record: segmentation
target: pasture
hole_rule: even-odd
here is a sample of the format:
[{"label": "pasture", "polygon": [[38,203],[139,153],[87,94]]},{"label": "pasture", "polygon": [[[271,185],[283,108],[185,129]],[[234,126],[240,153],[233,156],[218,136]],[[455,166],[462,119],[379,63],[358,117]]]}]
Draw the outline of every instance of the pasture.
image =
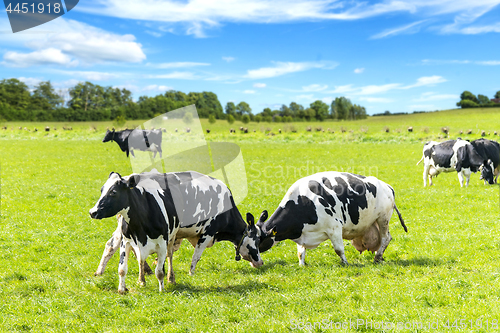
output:
[{"label": "pasture", "polygon": [[[115,143],[101,143],[107,123],[72,123],[73,131],[61,131],[63,124],[49,124],[59,128],[48,132],[39,130],[46,124],[6,123],[8,130],[0,130],[1,201],[0,236],[0,331],[65,332],[282,332],[302,328],[315,332],[335,331],[335,323],[360,322],[341,331],[375,331],[367,322],[414,323],[407,331],[424,331],[417,325],[439,324],[439,331],[461,328],[470,331],[488,332],[500,319],[500,267],[499,186],[485,186],[474,173],[468,188],[460,188],[456,173],[440,174],[431,188],[422,188],[422,165],[417,166],[425,140],[444,138],[441,127],[449,126],[449,138],[456,138],[460,130],[473,129],[473,133],[461,137],[475,139],[483,129],[492,133],[486,138],[495,139],[493,131],[500,130],[498,109],[488,109],[372,118],[363,121],[278,124],[271,123],[229,124],[220,121],[213,125],[203,120],[203,127],[212,129],[207,140],[236,142],[242,149],[248,180],[248,197],[238,206],[241,213],[251,212],[256,218],[264,208],[272,213],[291,184],[301,177],[323,170],[346,171],[375,176],[394,187],[398,206],[410,232],[405,233],[394,213],[389,227],[393,238],[385,253],[385,263],[373,264],[374,254],[365,252],[361,255],[345,240],[346,257],[351,266],[343,267],[330,242],[325,242],[316,249],[307,251],[307,267],[299,267],[295,243],[286,240],[263,254],[264,266],[256,270],[245,261],[235,262],[233,245],[226,242],[218,243],[204,252],[194,276],[187,275],[193,251],[188,241],[173,255],[177,285],[165,285],[166,291],[160,295],[155,275],[147,276],[145,288],[137,284],[138,265],[133,256],[129,261],[127,284],[130,291],[125,295],[118,294],[118,255],[112,258],[103,277],[93,277],[105,244],[116,227],[116,219],[92,220],[87,213],[99,197],[101,187],[112,170],[125,175],[132,172],[129,161]],[[229,134],[229,128],[249,127],[250,134]],[[332,128],[336,133],[314,131],[315,127]],[[39,128],[38,132],[18,130],[18,126]],[[408,126],[414,126],[412,134],[405,131]],[[293,125],[298,133],[290,132]]]}]

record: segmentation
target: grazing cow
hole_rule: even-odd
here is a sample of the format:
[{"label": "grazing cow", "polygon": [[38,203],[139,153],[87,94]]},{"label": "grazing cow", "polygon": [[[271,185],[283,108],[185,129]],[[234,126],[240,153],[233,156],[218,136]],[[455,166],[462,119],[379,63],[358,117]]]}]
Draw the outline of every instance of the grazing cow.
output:
[{"label": "grazing cow", "polygon": [[158,151],[161,159],[162,155],[162,150],[161,146],[162,138],[162,130],[144,130],[138,129],[130,130],[128,129],[120,131],[110,130],[108,128],[102,142],[115,141],[119,146],[122,151],[126,152],[127,157],[129,156],[129,152],[135,157],[133,149],[136,149],[142,151],[149,151],[154,152],[154,159]]},{"label": "grazing cow", "polygon": [[89,213],[92,218],[99,219],[121,214],[126,223],[122,223],[121,234],[119,276],[120,274],[119,292],[126,292],[125,279],[129,251],[133,247],[139,262],[139,283],[144,285],[144,263],[148,255],[154,252],[158,253],[158,263],[155,272],[160,284],[160,291],[163,290],[164,267],[165,259],[168,258],[169,269],[167,275],[169,282],[175,283],[172,260],[176,238],[179,242],[183,238],[187,238],[195,247],[190,273],[194,273],[195,267],[204,249],[213,245],[215,241],[228,240],[235,244],[238,261],[241,255],[255,267],[262,265],[258,248],[260,233],[250,219],[250,226],[246,225],[235,205],[230,190],[219,180],[194,172],[184,172],[162,174],[154,171],[125,177],[113,172],[103,187],[101,197]]},{"label": "grazing cow", "polygon": [[440,143],[432,141],[425,143],[423,151],[423,157],[417,164],[424,159],[424,166],[423,177],[424,187],[427,186],[427,176],[429,179],[429,185],[432,186],[432,178],[442,172],[448,172],[457,171],[460,184],[462,188],[465,179],[465,186],[468,186],[470,178],[471,172],[477,172],[487,161],[479,155],[470,142],[460,139],[454,140],[450,140]]},{"label": "grazing cow", "polygon": [[497,179],[500,172],[499,168],[500,162],[500,144],[495,141],[481,138],[473,141],[472,140],[471,144],[482,158],[487,161],[481,169],[481,179],[484,179],[485,183],[493,184],[497,183]]},{"label": "grazing cow", "polygon": [[262,253],[280,241],[290,239],[297,243],[299,265],[305,265],[305,250],[315,248],[325,240],[330,239],[337,254],[341,259],[343,264],[348,264],[344,251],[343,239],[351,240],[358,250],[368,249],[377,252],[375,256],[375,262],[382,261],[384,252],[392,238],[389,232],[388,227],[394,208],[398,214],[402,226],[407,231],[405,224],[395,204],[395,196],[392,187],[374,177],[366,177],[349,173],[329,171],[315,174],[301,179],[294,183],[287,192],[275,212],[267,221],[267,211],[263,211],[258,223],[262,233],[259,248]]}]

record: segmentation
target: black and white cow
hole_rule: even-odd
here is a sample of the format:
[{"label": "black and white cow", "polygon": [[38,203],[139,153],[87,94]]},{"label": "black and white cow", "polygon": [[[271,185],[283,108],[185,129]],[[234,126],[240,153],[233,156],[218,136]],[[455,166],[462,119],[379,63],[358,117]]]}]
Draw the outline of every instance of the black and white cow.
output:
[{"label": "black and white cow", "polygon": [[424,146],[422,159],[417,164],[424,159],[424,166],[423,177],[424,187],[427,186],[427,177],[429,180],[429,186],[433,185],[432,178],[442,172],[448,172],[457,171],[460,186],[463,187],[465,179],[465,186],[468,186],[470,178],[471,172],[477,172],[487,161],[479,155],[470,142],[460,139],[455,140],[450,140],[439,143],[433,141],[427,142]]},{"label": "black and white cow", "polygon": [[173,284],[175,280],[172,264],[172,256],[175,249],[175,242],[187,238],[195,247],[190,273],[194,273],[195,267],[204,249],[213,245],[215,241],[230,240],[235,246],[238,260],[240,254],[244,259],[249,260],[254,267],[260,267],[262,263],[258,249],[260,230],[254,226],[251,219],[251,225],[247,226],[236,207],[230,191],[223,182],[208,176],[195,172],[184,172],[161,174],[154,171],[149,173],[135,174],[123,178],[118,173],[112,173],[102,189],[102,195],[96,204],[89,212],[92,218],[100,219],[119,214],[123,216],[119,271],[120,279],[119,292],[126,292],[125,281],[128,256],[131,247],[135,250],[139,263],[139,283],[144,285],[144,262],[149,254],[156,252],[159,257],[155,273],[159,281],[161,291],[163,290],[164,264],[167,257],[169,266],[167,278]]},{"label": "black and white cow", "polygon": [[[259,249],[262,253],[277,243],[286,239],[290,239],[297,243],[299,265],[305,265],[305,250],[315,248],[324,241],[330,239],[336,252],[341,259],[343,264],[348,264],[344,251],[343,239],[352,240],[357,249],[361,251],[365,249],[376,251],[375,262],[383,260],[383,254],[392,238],[388,227],[394,208],[398,214],[402,226],[407,230],[401,215],[396,207],[394,191],[392,187],[374,177],[366,177],[349,173],[329,171],[315,174],[301,179],[294,183],[287,192],[275,212],[267,221],[267,211],[263,211],[258,223],[262,233]],[[374,232],[379,241],[367,243],[365,235],[372,239]]]},{"label": "black and white cow", "polygon": [[481,179],[484,179],[485,183],[493,184],[497,183],[497,179],[500,172],[499,168],[500,162],[500,144],[495,141],[482,138],[472,141],[471,144],[482,158],[487,161],[481,169]]},{"label": "black and white cow", "polygon": [[123,152],[126,152],[127,158],[129,155],[129,151],[135,158],[134,149],[142,151],[150,151],[154,153],[153,159],[159,151],[160,159],[162,156],[162,150],[161,146],[162,140],[162,132],[160,129],[154,130],[144,130],[140,129],[116,131],[113,129],[111,132],[108,128],[102,142],[115,141]]}]

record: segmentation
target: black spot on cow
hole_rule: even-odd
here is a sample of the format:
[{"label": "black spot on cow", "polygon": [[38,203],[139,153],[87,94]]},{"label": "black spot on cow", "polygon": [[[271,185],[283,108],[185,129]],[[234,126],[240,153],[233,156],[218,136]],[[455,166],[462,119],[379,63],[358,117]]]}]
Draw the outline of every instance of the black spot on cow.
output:
[{"label": "black spot on cow", "polygon": [[261,252],[266,251],[272,244],[272,240],[269,239],[273,230],[277,233],[274,235],[276,241],[281,241],[287,239],[294,239],[299,238],[302,233],[302,230],[305,224],[317,224],[318,218],[315,205],[310,199],[305,196],[298,196],[297,201],[297,205],[293,200],[289,200],[284,207],[278,207],[268,222],[263,227],[263,231],[267,236],[263,239],[261,241],[259,248]]},{"label": "black spot on cow", "polygon": [[[367,202],[365,194],[367,189],[364,182],[357,178],[349,175],[348,177],[347,175],[348,183],[341,177],[336,177],[335,180],[338,185],[332,186],[330,182],[331,189],[335,194],[337,198],[341,203],[341,210],[345,223],[347,219],[346,213],[348,214],[353,224],[358,224],[359,220],[359,209],[367,209]],[[326,191],[324,187],[316,181],[311,180],[309,183],[309,188],[312,192],[325,200],[332,208],[335,207],[336,202],[334,197]],[[323,184],[327,183],[324,177]],[[370,191],[374,191],[372,187]]]},{"label": "black spot on cow", "polygon": [[[424,152],[424,156],[428,157],[432,156],[433,162],[437,165],[444,168],[451,168],[451,159],[454,153],[453,147],[457,140],[448,140],[432,147],[428,150]],[[428,154],[425,153],[428,151]]]},{"label": "black spot on cow", "polygon": [[125,255],[126,255],[125,252],[121,252],[120,256],[119,263],[122,264],[124,263]]}]

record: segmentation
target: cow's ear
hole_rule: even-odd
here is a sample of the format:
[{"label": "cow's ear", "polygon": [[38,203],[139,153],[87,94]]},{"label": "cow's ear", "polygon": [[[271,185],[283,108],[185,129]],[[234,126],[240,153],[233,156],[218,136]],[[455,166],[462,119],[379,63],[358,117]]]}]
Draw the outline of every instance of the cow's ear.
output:
[{"label": "cow's ear", "polygon": [[254,226],[255,224],[254,217],[251,213],[247,213],[246,216],[247,222],[250,227]]},{"label": "cow's ear", "polygon": [[259,225],[263,223],[267,220],[268,216],[268,214],[267,210],[263,210],[261,214],[259,220],[257,224]]},{"label": "cow's ear", "polygon": [[120,174],[115,172],[112,172],[110,173],[108,178],[111,178],[112,175],[115,174],[120,178],[122,178]]},{"label": "cow's ear", "polygon": [[137,186],[137,182],[135,176],[133,175],[131,176],[130,176],[128,180],[125,182],[128,188],[133,188]]}]

